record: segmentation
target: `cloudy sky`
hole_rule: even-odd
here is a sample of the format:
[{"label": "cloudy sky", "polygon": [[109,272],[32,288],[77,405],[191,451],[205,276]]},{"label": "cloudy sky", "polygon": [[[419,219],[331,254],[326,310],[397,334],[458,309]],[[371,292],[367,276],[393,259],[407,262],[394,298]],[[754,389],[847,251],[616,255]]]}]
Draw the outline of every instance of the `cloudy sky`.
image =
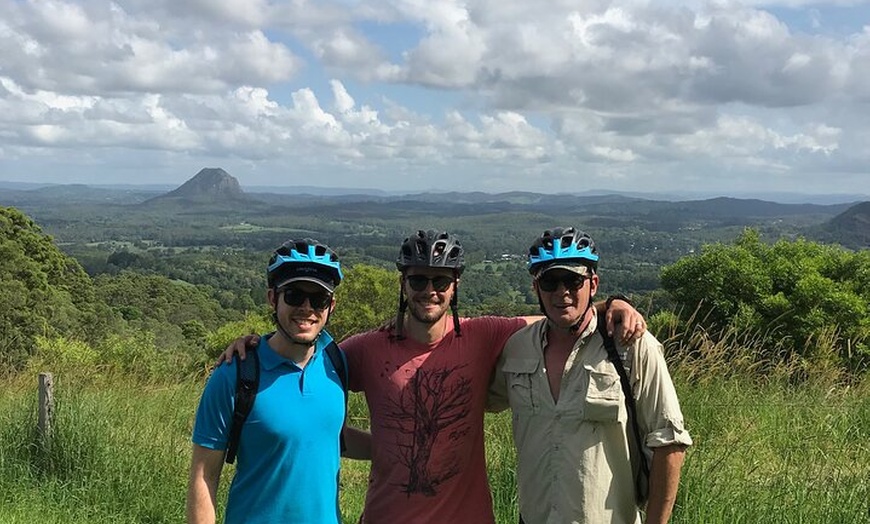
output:
[{"label": "cloudy sky", "polygon": [[0,181],[181,184],[203,167],[223,167],[245,186],[270,185],[375,188],[392,190],[579,191],[594,189],[656,191],[870,193],[870,3],[845,0],[812,4],[803,0],[711,2],[565,0],[89,0],[0,0]]}]

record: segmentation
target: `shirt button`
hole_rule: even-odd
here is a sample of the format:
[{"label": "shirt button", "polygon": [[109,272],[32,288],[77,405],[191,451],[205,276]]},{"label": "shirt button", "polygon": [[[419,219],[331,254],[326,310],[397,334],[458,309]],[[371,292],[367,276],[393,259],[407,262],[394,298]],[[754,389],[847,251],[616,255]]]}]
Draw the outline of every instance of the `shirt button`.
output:
[{"label": "shirt button", "polygon": [[559,413],[557,413],[554,418],[557,420],[560,420],[561,418],[561,414]]}]

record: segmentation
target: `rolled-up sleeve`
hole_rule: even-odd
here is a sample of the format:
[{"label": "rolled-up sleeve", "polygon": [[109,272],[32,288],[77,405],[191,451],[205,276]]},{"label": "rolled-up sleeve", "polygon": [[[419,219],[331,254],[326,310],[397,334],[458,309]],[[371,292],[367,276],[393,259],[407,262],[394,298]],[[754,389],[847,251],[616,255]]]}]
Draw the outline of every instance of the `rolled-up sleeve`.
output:
[{"label": "rolled-up sleeve", "polygon": [[689,446],[693,443],[685,425],[676,391],[664,358],[662,346],[650,333],[646,333],[633,347],[632,372],[633,389],[636,395],[638,414],[641,424],[641,430],[645,437],[645,443],[648,448],[656,448],[675,444]]}]

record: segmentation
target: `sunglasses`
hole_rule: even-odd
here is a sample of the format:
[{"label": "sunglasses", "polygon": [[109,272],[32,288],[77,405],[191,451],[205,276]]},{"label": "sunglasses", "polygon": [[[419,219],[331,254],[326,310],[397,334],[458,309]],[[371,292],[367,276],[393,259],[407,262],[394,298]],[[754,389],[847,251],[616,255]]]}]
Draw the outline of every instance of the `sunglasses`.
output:
[{"label": "sunglasses", "polygon": [[283,293],[283,300],[288,306],[297,307],[301,307],[307,298],[312,309],[319,310],[324,310],[330,305],[333,297],[330,293],[324,291],[308,292],[295,288],[286,288]]},{"label": "sunglasses", "polygon": [[553,276],[543,276],[537,279],[539,289],[545,292],[555,292],[559,284],[563,284],[567,291],[573,292],[582,287],[588,277],[586,276],[570,274],[561,277]]},{"label": "sunglasses", "polygon": [[448,276],[438,276],[430,278],[422,275],[410,275],[406,277],[406,279],[412,290],[417,291],[417,292],[426,290],[430,282],[432,283],[432,287],[437,292],[445,292],[453,281],[453,278]]}]

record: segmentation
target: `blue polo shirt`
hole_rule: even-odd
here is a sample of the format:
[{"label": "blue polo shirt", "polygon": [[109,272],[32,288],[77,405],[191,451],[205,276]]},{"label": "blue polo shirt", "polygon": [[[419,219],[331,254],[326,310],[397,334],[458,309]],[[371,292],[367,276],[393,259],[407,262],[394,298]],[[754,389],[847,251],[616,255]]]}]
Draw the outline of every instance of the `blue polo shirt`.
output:
[{"label": "blue polo shirt", "polygon": [[[339,435],[345,418],[345,398],[340,379],[323,347],[333,340],[324,330],[317,340],[314,354],[304,369],[273,351],[263,335],[258,349],[261,369],[259,388],[252,410],[242,429],[235,473],[229,493],[224,522],[229,524],[252,523],[337,524],[341,521],[338,505],[338,492],[340,457]],[[237,358],[231,363],[217,367],[205,387],[196,416],[192,441],[207,449],[226,450],[234,406]]]}]

